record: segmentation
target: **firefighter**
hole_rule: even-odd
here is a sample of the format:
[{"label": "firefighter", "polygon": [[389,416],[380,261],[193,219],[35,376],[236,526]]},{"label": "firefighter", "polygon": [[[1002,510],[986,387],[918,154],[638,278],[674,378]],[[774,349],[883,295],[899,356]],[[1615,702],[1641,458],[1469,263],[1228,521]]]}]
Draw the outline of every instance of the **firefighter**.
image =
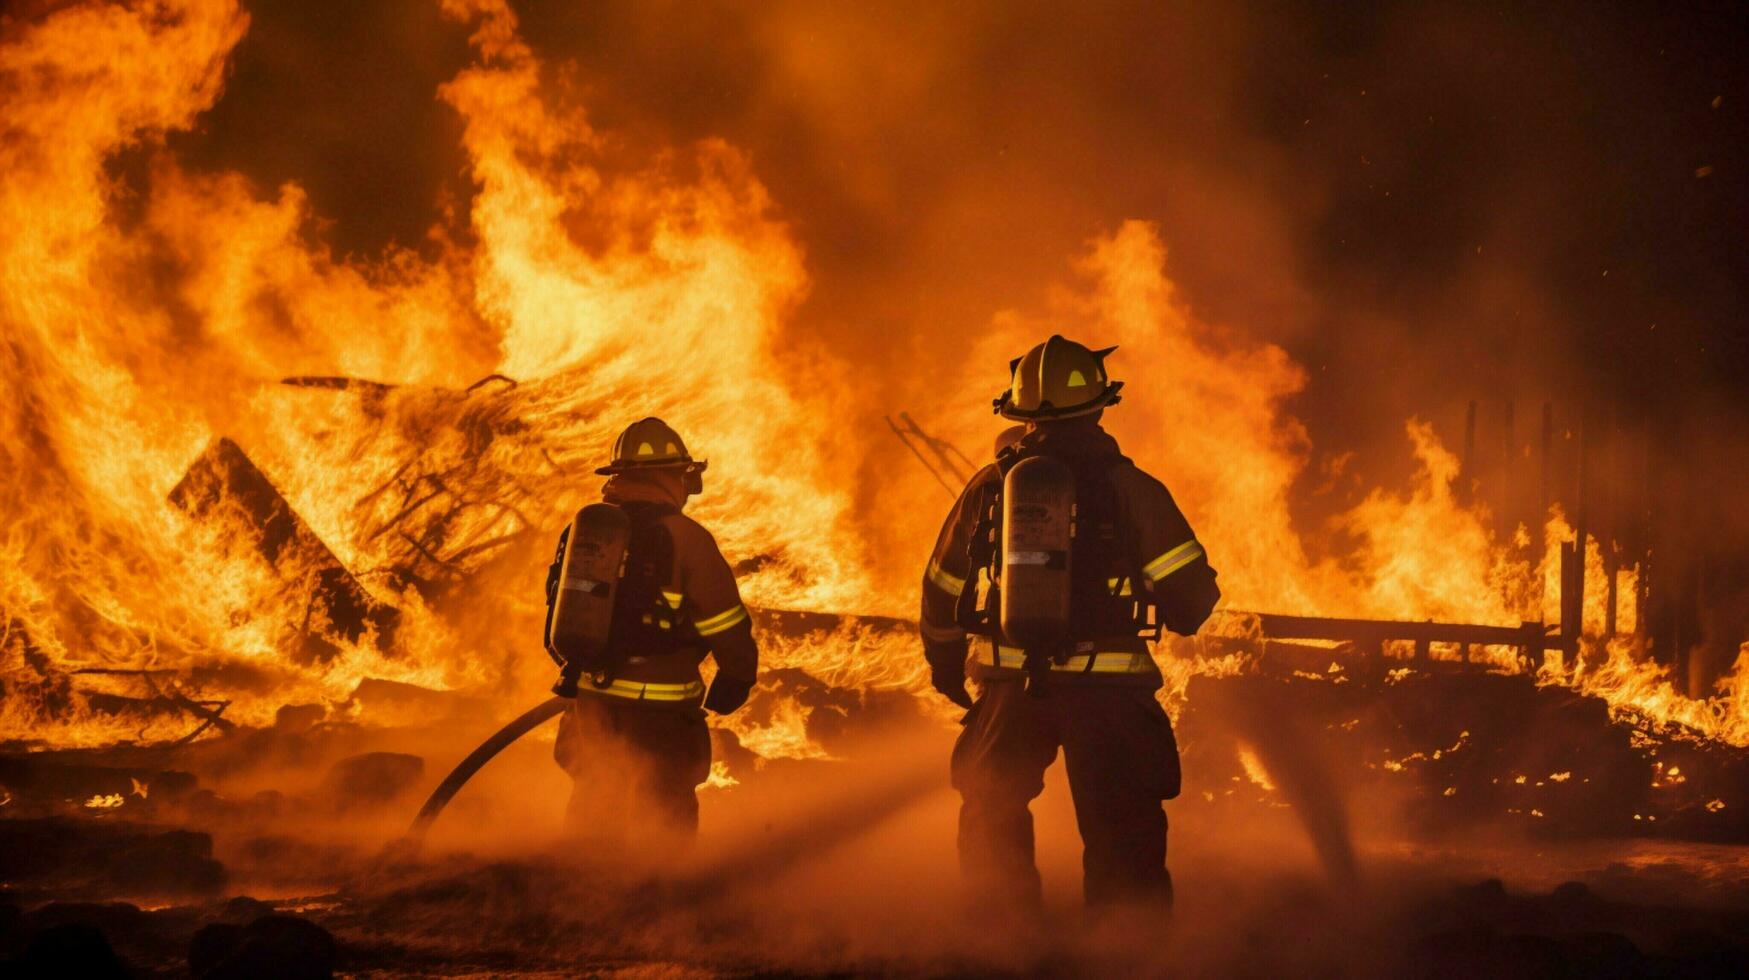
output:
[{"label": "firefighter", "polygon": [[[586,839],[619,843],[645,838],[685,844],[696,834],[698,815],[696,789],[709,775],[712,749],[704,711],[727,715],[745,704],[756,678],[758,652],[733,574],[708,530],[682,512],[688,497],[701,492],[706,461],[692,459],[678,434],[658,418],[647,418],[630,425],[615,442],[611,462],[595,471],[608,477],[601,499],[621,509],[630,520],[623,570],[614,599],[606,647],[613,667],[579,680],[574,704],[562,717],[554,756],[575,780],[568,816],[574,831]],[[707,693],[699,667],[708,653],[718,669]],[[558,576],[557,560],[548,584],[551,599]]]},{"label": "firefighter", "polygon": [[[973,476],[939,534],[922,583],[921,633],[935,689],[967,711],[952,757],[952,783],[963,798],[957,835],[962,871],[981,899],[1035,911],[1041,900],[1029,803],[1042,791],[1044,773],[1062,750],[1083,845],[1084,897],[1089,907],[1171,901],[1163,802],[1180,792],[1179,754],[1170,722],[1154,695],[1163,682],[1148,645],[1162,627],[1187,636],[1200,628],[1220,595],[1207,556],[1167,489],[1121,454],[1117,443],[1099,424],[1104,409],[1118,402],[1121,383],[1109,380],[1103,362],[1115,347],[1097,351],[1054,335],[1011,364],[1011,388],[995,401],[997,413],[1026,427],[1017,440],[999,439],[997,459]],[[968,666],[980,693],[975,702],[967,692]],[[1072,504],[1050,492],[1072,492]],[[1058,552],[1044,539],[1058,536]]]}]

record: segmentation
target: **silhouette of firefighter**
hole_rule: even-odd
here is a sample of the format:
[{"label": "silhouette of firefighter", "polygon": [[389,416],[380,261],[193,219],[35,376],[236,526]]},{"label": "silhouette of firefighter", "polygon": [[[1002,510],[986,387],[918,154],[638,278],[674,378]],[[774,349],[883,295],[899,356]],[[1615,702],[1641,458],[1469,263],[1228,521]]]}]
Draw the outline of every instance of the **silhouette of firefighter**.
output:
[{"label": "silhouette of firefighter", "polygon": [[[1188,636],[1206,620],[1220,594],[1206,554],[1165,486],[1133,464],[1099,423],[1104,409],[1118,402],[1121,383],[1108,380],[1103,360],[1116,348],[1095,351],[1055,335],[1011,364],[1011,388],[994,402],[998,413],[1025,426],[999,439],[996,460],[973,476],[941,530],[923,580],[921,631],[935,689],[968,710],[952,758],[952,780],[963,799],[957,834],[962,871],[979,896],[1020,911],[1037,910],[1041,896],[1029,802],[1041,793],[1046,770],[1062,751],[1084,849],[1084,898],[1090,906],[1171,901],[1163,802],[1180,793],[1179,757],[1170,721],[1154,696],[1162,681],[1148,644],[1163,628]],[[975,703],[967,692],[967,666],[980,691]]]},{"label": "silhouette of firefighter", "polygon": [[[554,756],[575,780],[568,816],[574,832],[585,838],[617,842],[654,835],[684,843],[697,832],[697,787],[710,772],[711,744],[704,711],[727,714],[743,706],[756,679],[758,652],[732,571],[708,530],[682,512],[689,496],[700,493],[706,461],[692,459],[679,435],[661,420],[648,417],[629,426],[615,442],[611,462],[596,472],[608,476],[600,503],[583,508],[563,535],[548,577],[547,647],[564,670],[555,692],[576,699],[562,718]],[[699,666],[707,655],[714,657],[718,670],[707,694]]]}]

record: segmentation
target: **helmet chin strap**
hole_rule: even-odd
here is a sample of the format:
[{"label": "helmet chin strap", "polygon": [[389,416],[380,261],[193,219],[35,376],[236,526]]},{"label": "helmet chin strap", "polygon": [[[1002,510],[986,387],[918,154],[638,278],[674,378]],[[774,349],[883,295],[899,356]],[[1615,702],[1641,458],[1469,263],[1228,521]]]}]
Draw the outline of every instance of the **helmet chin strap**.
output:
[{"label": "helmet chin strap", "polygon": [[1104,409],[1102,408],[1090,413],[1060,418],[1045,418],[1030,420],[1026,423],[1029,431],[1040,429],[1061,429],[1082,426],[1097,425],[1102,418]]}]

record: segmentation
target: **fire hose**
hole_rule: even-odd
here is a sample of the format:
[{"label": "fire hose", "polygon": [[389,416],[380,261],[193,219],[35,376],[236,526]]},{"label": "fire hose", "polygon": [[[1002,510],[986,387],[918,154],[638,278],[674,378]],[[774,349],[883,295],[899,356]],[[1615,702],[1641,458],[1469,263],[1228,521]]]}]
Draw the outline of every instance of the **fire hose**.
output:
[{"label": "fire hose", "polygon": [[503,727],[462,760],[430,794],[400,842],[407,850],[416,849],[431,826],[451,800],[474,774],[505,748],[546,721],[564,712],[573,701],[569,698],[554,696],[527,711]]},{"label": "fire hose", "polygon": [[[402,854],[415,852],[433,823],[454,796],[477,771],[509,745],[549,719],[565,711],[578,694],[578,682],[588,666],[583,657],[562,655],[561,647],[575,653],[600,650],[605,645],[615,604],[613,588],[625,549],[628,520],[623,511],[605,503],[585,507],[559,537],[546,582],[547,615],[543,628],[543,648],[562,670],[552,698],[532,708],[503,727],[460,762],[429,796],[405,834],[390,850]],[[596,545],[592,548],[574,549],[569,546],[573,541]],[[554,629],[569,622],[570,633]],[[582,652],[574,648],[579,638],[584,642]],[[581,574],[595,578],[567,579]],[[583,620],[579,633],[577,619]]]}]

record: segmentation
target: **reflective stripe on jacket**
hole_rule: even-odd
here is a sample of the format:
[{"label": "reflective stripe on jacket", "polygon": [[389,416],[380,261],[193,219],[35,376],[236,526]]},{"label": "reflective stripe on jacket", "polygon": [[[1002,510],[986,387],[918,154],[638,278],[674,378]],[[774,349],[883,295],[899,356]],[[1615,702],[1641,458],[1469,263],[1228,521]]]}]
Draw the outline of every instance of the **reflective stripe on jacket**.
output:
[{"label": "reflective stripe on jacket", "polygon": [[[1117,498],[1120,522],[1119,537],[1134,549],[1130,557],[1141,574],[1139,583],[1123,577],[1109,583],[1115,595],[1133,594],[1138,587],[1150,593],[1165,628],[1183,635],[1193,634],[1207,618],[1220,594],[1205,551],[1165,486],[1127,460],[1118,459],[1109,470]],[[934,664],[967,656],[966,634],[956,623],[955,606],[962,591],[986,587],[985,570],[968,568],[968,544],[978,522],[978,509],[983,493],[994,490],[1001,473],[993,463],[974,475],[945,520],[923,575],[920,629],[926,653]],[[1022,447],[1053,453],[1121,457],[1116,441],[1093,421],[1079,420],[1033,427],[1020,441]],[[1159,672],[1149,657],[1145,667],[1138,661],[1123,660],[1135,669],[1054,670],[1053,677],[1095,676],[1127,683],[1159,683]],[[1135,637],[1076,637],[1079,644],[1094,643],[1098,650],[1126,658],[1147,645]],[[983,660],[971,657],[972,674],[1015,673],[1019,670],[986,651]]]},{"label": "reflective stripe on jacket", "polygon": [[[634,472],[613,476],[604,488],[603,499],[615,504],[642,501],[669,504],[675,508],[659,518],[674,544],[670,580],[662,585],[662,601],[674,615],[669,619],[650,614],[660,628],[677,628],[684,622],[692,627],[683,633],[682,647],[674,653],[648,657],[632,649],[611,690],[599,689],[595,692],[650,701],[682,701],[702,698],[703,688],[699,665],[708,651],[722,674],[751,682],[757,677],[758,651],[751,630],[751,624],[732,571],[711,534],[696,521],[682,513],[673,488]],[[688,634],[697,637],[696,646],[687,642]]]}]

